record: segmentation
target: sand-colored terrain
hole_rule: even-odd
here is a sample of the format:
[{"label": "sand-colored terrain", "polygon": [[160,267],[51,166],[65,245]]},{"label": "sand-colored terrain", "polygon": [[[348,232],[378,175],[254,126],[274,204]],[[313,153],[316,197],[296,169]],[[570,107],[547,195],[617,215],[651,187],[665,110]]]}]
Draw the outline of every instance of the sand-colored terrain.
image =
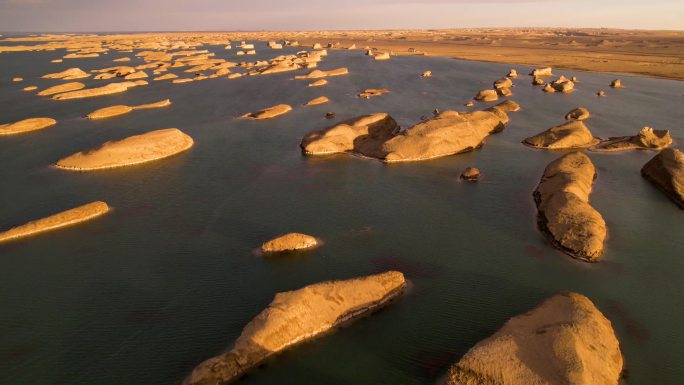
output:
[{"label": "sand-colored terrain", "polygon": [[589,262],[596,262],[602,257],[607,230],[602,215],[590,205],[589,199],[596,174],[595,168],[589,157],[582,152],[571,152],[551,162],[545,169],[539,185],[533,194],[538,210],[538,223],[540,228],[549,238],[554,245],[571,256],[575,258]]},{"label": "sand-colored terrain", "polygon": [[51,118],[29,118],[17,122],[5,124],[0,124],[0,136],[5,135],[12,135],[24,133],[39,130],[55,125],[57,121]]},{"label": "sand-colored terrain", "polygon": [[403,274],[396,271],[389,271],[384,273],[345,280],[324,282],[307,286],[298,290],[278,293],[270,305],[246,325],[230,351],[206,361],[197,366],[185,381],[184,385],[228,384],[234,381],[272,355],[320,335],[351,319],[368,313],[384,305],[402,293],[407,284]]},{"label": "sand-colored terrain", "polygon": [[[418,30],[296,31],[283,32],[167,33],[97,35],[61,35],[53,34],[1,39],[0,52],[37,51],[65,48],[75,52],[68,56],[85,58],[113,50],[128,52],[135,49],[155,51],[184,49],[190,51],[204,45],[225,45],[227,41],[251,40],[268,41],[283,41],[283,47],[304,45],[317,48],[370,50],[375,58],[385,52],[391,56],[402,55],[421,55],[444,56],[467,60],[487,61],[593,71],[629,73],[675,79],[684,79],[684,31],[655,31],[603,29],[535,28],[469,28],[465,29]],[[174,57],[162,52],[149,57],[150,61],[167,61]],[[31,43],[10,45],[2,42]]]},{"label": "sand-colored terrain", "polygon": [[669,148],[662,151],[647,163],[644,166],[641,171],[643,177],[652,183],[681,208],[684,209],[684,153],[677,149],[671,149]]},{"label": "sand-colored terrain", "polygon": [[126,114],[134,110],[149,109],[160,108],[165,107],[170,105],[171,103],[169,99],[165,99],[157,102],[135,106],[118,105],[102,108],[92,112],[86,115],[86,118],[95,120],[118,116]]},{"label": "sand-colored terrain", "polygon": [[28,236],[60,228],[82,222],[95,218],[108,212],[110,207],[104,202],[96,201],[40,219],[29,222],[0,233],[0,242],[11,240]]},{"label": "sand-colored terrain", "polygon": [[314,237],[306,234],[298,233],[289,233],[265,242],[261,247],[261,251],[265,253],[277,253],[308,249],[318,246],[318,240]]},{"label": "sand-colored terrain", "polygon": [[446,385],[544,385],[559,384],[576,385],[617,385],[623,366],[623,360],[618,340],[610,322],[587,297],[576,293],[562,293],[549,298],[533,310],[510,319],[493,335],[475,345],[449,370]]},{"label": "sand-colored terrain", "polygon": [[192,138],[176,128],[169,128],[132,136],[119,140],[107,142],[98,148],[77,153],[58,161],[56,167],[69,170],[82,171],[88,171],[136,165],[169,157],[189,149],[193,144]]}]

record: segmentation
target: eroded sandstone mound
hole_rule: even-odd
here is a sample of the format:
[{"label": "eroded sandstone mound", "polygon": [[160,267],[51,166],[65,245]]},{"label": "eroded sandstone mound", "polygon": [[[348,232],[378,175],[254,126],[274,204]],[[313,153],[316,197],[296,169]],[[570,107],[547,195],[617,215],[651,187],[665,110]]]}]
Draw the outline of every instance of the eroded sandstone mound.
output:
[{"label": "eroded sandstone mound", "polygon": [[40,219],[29,222],[0,233],[0,242],[16,239],[56,229],[89,220],[109,212],[109,206],[104,202],[97,201],[68,210]]},{"label": "eroded sandstone mound", "polygon": [[104,86],[79,90],[56,94],[51,98],[55,100],[63,100],[93,97],[101,96],[125,92],[130,88],[139,84],[131,81],[119,83],[111,83]]},{"label": "eroded sandstone mound", "polygon": [[311,100],[306,103],[305,102],[305,106],[313,106],[328,103],[329,101],[329,99],[327,97],[323,96]]},{"label": "eroded sandstone mound", "polygon": [[530,74],[530,75],[534,77],[549,76],[553,76],[552,69],[551,67],[547,67],[543,68],[538,68],[533,70]]},{"label": "eroded sandstone mound", "polygon": [[270,119],[287,113],[291,111],[292,107],[286,104],[278,105],[266,108],[259,111],[248,113],[240,117],[243,118],[252,118],[257,120]]},{"label": "eroded sandstone mound", "polygon": [[330,71],[315,70],[308,74],[304,75],[295,76],[295,79],[318,79],[328,77],[339,76],[348,74],[349,72],[347,68],[337,68],[339,69],[328,70]]},{"label": "eroded sandstone mound", "polygon": [[0,136],[5,135],[12,135],[24,133],[39,130],[55,125],[57,121],[51,118],[29,118],[17,122],[5,124],[0,124]]},{"label": "eroded sandstone mound", "polygon": [[91,76],[84,71],[79,68],[70,68],[61,72],[43,75],[42,78],[58,79],[67,80],[72,80],[84,78]]},{"label": "eroded sandstone mound", "polygon": [[558,126],[553,127],[537,135],[524,139],[523,143],[532,147],[547,149],[563,149],[582,148],[589,147],[598,143],[598,139],[594,137],[588,127],[581,121],[577,120],[573,120]]},{"label": "eroded sandstone mound", "polygon": [[623,364],[619,343],[611,324],[587,297],[576,293],[561,293],[551,297],[529,312],[510,319],[493,335],[475,345],[449,370],[446,383],[452,385],[554,385],[558,384],[587,385],[617,385]]},{"label": "eroded sandstone mound", "polygon": [[496,90],[492,89],[486,89],[478,92],[478,93],[474,98],[475,100],[483,102],[489,102],[498,100],[498,94]]},{"label": "eroded sandstone mound", "polygon": [[69,82],[71,83],[66,83],[47,88],[37,93],[40,96],[48,96],[56,94],[79,90],[85,88],[85,84],[78,82]]},{"label": "eroded sandstone mound", "polygon": [[318,336],[353,318],[366,314],[384,305],[401,294],[405,288],[407,283],[402,273],[394,271],[346,280],[324,282],[307,286],[298,290],[278,293],[270,305],[245,326],[242,332],[229,351],[206,361],[197,366],[183,383],[186,385],[228,384],[236,380],[270,356]]},{"label": "eroded sandstone mound", "polygon": [[643,127],[637,135],[632,136],[616,137],[605,140],[596,145],[589,148],[590,151],[601,152],[614,152],[632,150],[660,150],[672,145],[672,139],[668,130],[655,130],[649,127]]},{"label": "eroded sandstone mound", "polygon": [[644,166],[641,171],[642,176],[652,183],[674,201],[680,208],[684,209],[684,153],[677,149],[668,148],[662,151],[648,162]]},{"label": "eroded sandstone mound", "polygon": [[312,236],[300,233],[289,233],[284,235],[283,235],[262,244],[261,251],[265,253],[280,253],[313,248],[319,245],[316,238]]},{"label": "eroded sandstone mound", "polygon": [[470,151],[482,145],[484,139],[492,133],[500,131],[508,121],[507,112],[516,111],[520,108],[515,102],[509,101],[485,110],[468,112],[445,111],[437,114],[434,118],[422,122],[402,132],[399,131],[396,121],[387,114],[382,113],[370,115],[344,121],[323,130],[310,133],[303,138],[301,144],[304,153],[308,155],[319,155],[339,153],[351,153],[375,158],[387,162],[415,161],[424,160]]},{"label": "eroded sandstone mound", "polygon": [[176,128],[169,128],[132,136],[119,140],[107,142],[95,149],[77,153],[57,161],[56,167],[69,170],[82,171],[88,171],[136,165],[165,158],[187,150],[194,144],[192,138]]},{"label": "eroded sandstone mound", "polygon": [[588,119],[591,115],[588,109],[587,109],[583,107],[579,107],[572,110],[565,115],[565,119],[568,120],[578,120],[580,121]]},{"label": "eroded sandstone mound", "polygon": [[382,95],[391,92],[387,89],[366,89],[358,94],[357,96],[361,98],[368,99]]},{"label": "eroded sandstone mound", "polygon": [[599,260],[603,253],[606,234],[606,225],[600,213],[589,204],[589,197],[596,174],[595,168],[588,156],[581,152],[572,152],[561,157],[550,163],[546,168],[539,184],[533,195],[538,209],[538,223],[540,228],[550,239],[555,246],[575,258],[590,262],[595,262]]},{"label": "eroded sandstone mound", "polygon": [[92,112],[86,115],[86,118],[95,120],[98,119],[102,119],[121,115],[126,114],[134,110],[146,109],[159,108],[165,107],[170,105],[171,103],[169,99],[166,99],[161,101],[153,103],[145,104],[136,106],[118,105],[102,108]]}]

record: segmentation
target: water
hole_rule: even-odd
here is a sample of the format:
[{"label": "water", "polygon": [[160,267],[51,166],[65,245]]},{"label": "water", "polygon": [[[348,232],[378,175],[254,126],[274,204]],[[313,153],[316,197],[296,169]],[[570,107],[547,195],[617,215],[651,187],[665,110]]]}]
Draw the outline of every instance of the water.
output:
[{"label": "water", "polygon": [[[328,87],[309,88],[290,73],[232,80],[216,79],[186,84],[155,82],[119,95],[71,101],[52,101],[20,90],[30,84],[44,87],[60,82],[38,76],[76,66],[89,70],[114,65],[110,60],[131,54],[110,53],[99,58],[50,63],[64,51],[0,54],[0,99],[2,123],[40,115],[58,119],[59,125],[36,133],[0,138],[0,225],[2,229],[94,200],[105,200],[115,211],[93,222],[0,246],[0,384],[178,384],[196,364],[227,349],[248,322],[271,301],[274,293],[325,280],[352,277],[390,269],[403,270],[414,285],[409,294],[380,313],[273,358],[239,383],[243,384],[433,384],[474,344],[496,331],[508,318],[528,310],[553,293],[570,290],[586,294],[613,323],[625,358],[629,385],[684,383],[683,297],[684,213],[640,176],[639,170],[655,153],[589,154],[599,171],[591,202],[603,215],[609,228],[605,259],[596,265],[578,262],[554,249],[537,230],[532,194],[546,165],[561,153],[529,149],[520,140],[562,122],[565,112],[582,105],[593,113],[588,127],[599,137],[636,134],[643,125],[669,130],[680,144],[684,139],[683,82],[620,75],[626,88],[614,91],[607,86],[616,75],[557,70],[557,75],[578,75],[577,91],[570,95],[542,93],[525,75],[515,80],[514,99],[523,106],[503,132],[490,137],[481,150],[432,161],[389,166],[356,157],[304,158],[297,147],[302,135],[333,123],[323,118],[326,111],[336,111],[336,121],[372,112],[388,112],[406,128],[434,109],[463,109],[461,104],[505,74],[511,66],[440,58],[399,57],[376,63],[356,52],[332,51],[320,68],[350,67],[351,75],[331,78]],[[166,127],[178,127],[195,139],[195,146],[184,154],[148,165],[91,173],[62,172],[49,166],[61,157],[115,139]],[[254,255],[254,249],[273,236],[292,230],[313,234],[326,242],[320,249],[296,256],[265,258]],[[88,121],[80,116],[103,106],[153,102],[169,97],[174,105],[101,121]],[[270,121],[235,120],[235,116],[280,103],[293,104],[295,111]],[[459,182],[458,175],[466,166],[479,166],[484,178],[476,184]],[[392,93],[369,100],[357,99],[355,94],[366,88],[389,88]],[[323,94],[333,101],[325,106],[301,107],[303,103]],[[220,47],[210,47],[220,57],[239,59]],[[281,53],[260,48],[258,59]],[[424,69],[433,71],[434,78],[419,78]],[[605,99],[594,96],[599,88],[608,90]],[[25,77],[24,83],[9,82],[13,76]],[[107,83],[86,78],[87,86]],[[531,68],[514,65],[522,75]]]}]

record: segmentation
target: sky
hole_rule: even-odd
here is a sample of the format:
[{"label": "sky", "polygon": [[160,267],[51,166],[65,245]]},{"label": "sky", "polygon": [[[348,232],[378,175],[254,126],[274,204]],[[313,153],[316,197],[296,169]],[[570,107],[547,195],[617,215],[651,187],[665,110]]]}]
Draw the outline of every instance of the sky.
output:
[{"label": "sky", "polygon": [[635,29],[671,29],[684,30],[684,0],[405,0],[244,0],[240,1],[228,0],[0,0],[0,31],[11,32],[94,32],[117,31],[191,31],[365,29],[461,28],[468,27],[601,27]]}]

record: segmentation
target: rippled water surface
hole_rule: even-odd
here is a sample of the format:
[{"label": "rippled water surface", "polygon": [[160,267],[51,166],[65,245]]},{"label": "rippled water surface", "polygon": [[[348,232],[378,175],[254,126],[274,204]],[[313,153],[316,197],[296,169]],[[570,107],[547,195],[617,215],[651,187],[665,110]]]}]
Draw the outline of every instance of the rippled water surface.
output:
[{"label": "rippled water surface", "polygon": [[[0,119],[2,123],[47,115],[60,121],[56,127],[0,140],[0,229],[95,200],[105,200],[115,210],[92,222],[0,246],[0,383],[17,385],[54,384],[178,384],[196,364],[227,349],[245,324],[269,303],[276,292],[295,289],[319,281],[358,276],[394,268],[405,272],[414,288],[397,303],[332,334],[279,355],[243,379],[240,384],[434,384],[473,344],[496,331],[510,317],[528,310],[555,292],[571,290],[587,295],[612,322],[623,349],[629,384],[684,384],[684,259],[684,213],[640,176],[639,170],[655,153],[589,154],[598,171],[591,202],[603,215],[609,228],[605,259],[596,265],[578,262],[554,249],[537,230],[532,194],[546,165],[561,154],[523,147],[521,139],[563,122],[563,115],[576,106],[587,106],[594,116],[587,123],[597,137],[632,135],[645,125],[670,130],[676,142],[684,142],[684,82],[621,75],[626,88],[614,91],[607,86],[616,75],[556,70],[556,74],[578,75],[577,91],[570,95],[542,93],[525,75],[515,80],[513,99],[523,106],[504,131],[489,138],[481,150],[422,163],[393,165],[347,156],[310,159],[302,156],[297,145],[304,133],[330,125],[324,113],[335,110],[338,120],[373,112],[388,112],[407,128],[435,109],[464,109],[463,103],[506,73],[511,66],[440,58],[399,57],[376,63],[358,52],[332,51],[319,68],[349,67],[351,75],[331,78],[328,87],[308,88],[289,73],[232,80],[216,79],[184,84],[157,82],[118,95],[70,101],[43,99],[20,89],[33,83],[41,88],[61,82],[38,77],[75,66],[88,70],[116,65],[110,60],[131,54],[111,53],[98,58],[49,63],[65,51],[0,54]],[[142,166],[91,173],[62,172],[49,166],[61,157],[121,137],[174,126],[194,137],[195,147],[182,155]],[[261,258],[253,252],[263,241],[290,230],[314,234],[326,243],[316,251],[279,258]],[[173,106],[100,121],[88,121],[80,116],[103,106],[151,102],[170,97]],[[295,106],[294,112],[270,121],[237,120],[233,117],[281,102]],[[460,182],[457,177],[466,166],[479,166],[484,179],[474,184]],[[393,92],[370,100],[357,99],[356,93],[367,88],[388,88]],[[300,106],[316,96],[329,96],[332,103],[315,107]],[[237,60],[233,53],[214,46],[217,56]],[[268,58],[280,53],[262,48],[256,58]],[[608,90],[605,99],[594,96],[600,87]],[[421,79],[422,71],[431,70],[435,77]],[[87,86],[107,83],[86,78]],[[11,83],[13,76],[24,76],[25,82]],[[515,66],[522,75],[531,68]]]}]

